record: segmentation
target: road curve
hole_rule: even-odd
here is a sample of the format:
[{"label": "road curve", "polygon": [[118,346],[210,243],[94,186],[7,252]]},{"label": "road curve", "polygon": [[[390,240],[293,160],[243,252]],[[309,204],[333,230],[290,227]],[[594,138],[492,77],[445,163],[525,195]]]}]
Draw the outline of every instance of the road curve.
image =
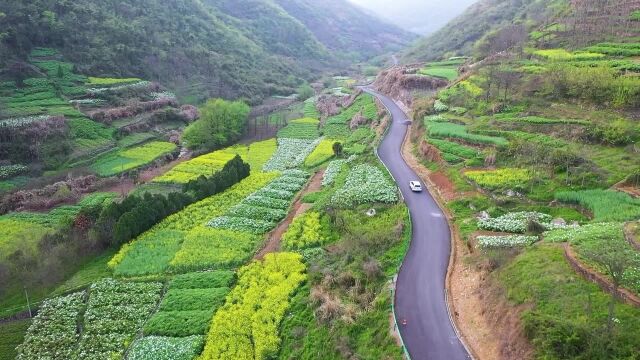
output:
[{"label": "road curve", "polygon": [[[386,136],[378,148],[378,154],[395,179],[403,195],[410,212],[413,226],[412,242],[397,279],[395,302],[395,311],[402,337],[412,360],[448,360],[471,359],[456,333],[450,319],[445,298],[445,282],[451,251],[450,230],[445,216],[429,192],[413,193],[408,186],[410,181],[419,179],[415,172],[406,164],[401,154],[401,148],[407,131],[409,118],[391,99],[368,89],[364,90],[380,99],[392,115],[392,124]],[[406,318],[406,325],[402,324]]]}]

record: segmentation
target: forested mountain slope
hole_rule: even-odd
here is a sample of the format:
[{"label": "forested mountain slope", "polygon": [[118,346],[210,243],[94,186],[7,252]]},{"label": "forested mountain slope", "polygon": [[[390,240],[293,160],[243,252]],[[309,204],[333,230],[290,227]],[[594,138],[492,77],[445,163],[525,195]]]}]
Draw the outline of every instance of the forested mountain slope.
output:
[{"label": "forested mountain slope", "polygon": [[[34,47],[43,46],[55,48],[78,67],[78,72],[109,76],[134,76],[160,81],[183,95],[213,96],[230,98],[244,97],[256,102],[270,94],[289,94],[304,79],[311,78],[315,70],[345,62],[335,62],[336,58],[354,60],[379,55],[388,49],[395,50],[412,39],[411,35],[372,18],[341,0],[323,4],[304,3],[304,11],[296,11],[290,14],[277,4],[269,0],[228,1],[224,0],[202,0],[80,1],[36,0],[29,3],[1,0],[0,8],[0,68],[10,67],[2,72],[4,78],[20,77],[21,67],[15,62],[25,58]],[[347,14],[334,21],[337,26],[325,26],[321,33],[313,24],[317,21],[325,25],[329,16],[343,13],[346,8]],[[365,44],[346,56],[346,49],[352,45],[343,39]],[[375,24],[363,28],[362,23]]]},{"label": "forested mountain slope", "polygon": [[403,62],[428,61],[458,55],[472,55],[481,58],[492,52],[505,49],[486,49],[487,39],[502,36],[501,42],[511,43],[529,39],[523,29],[533,30],[530,39],[536,41],[536,45],[542,47],[566,47],[575,49],[592,43],[609,41],[616,42],[623,38],[630,38],[640,36],[640,26],[637,19],[640,0],[607,0],[603,1],[567,0],[482,0],[468,8],[465,12],[434,34],[419,41],[403,53]]},{"label": "forested mountain slope", "polygon": [[305,0],[273,0],[290,14],[305,24],[326,47],[332,51],[360,60],[373,57],[389,50],[399,51],[409,44],[408,40],[414,40],[416,36],[391,25],[369,15],[347,1],[341,0],[327,0],[323,1]]},{"label": "forested mountain slope", "polygon": [[483,0],[471,6],[461,15],[432,35],[420,40],[416,45],[406,51],[403,58],[407,62],[439,59],[446,54],[469,54],[473,48],[474,43],[490,32],[508,24],[534,22],[549,18],[568,6],[566,0]]}]

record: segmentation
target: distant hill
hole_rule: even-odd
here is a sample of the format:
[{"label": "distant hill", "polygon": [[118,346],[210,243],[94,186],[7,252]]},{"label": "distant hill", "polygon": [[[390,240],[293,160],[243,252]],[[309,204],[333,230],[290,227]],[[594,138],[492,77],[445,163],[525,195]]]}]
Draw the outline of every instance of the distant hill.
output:
[{"label": "distant hill", "polygon": [[540,47],[557,47],[578,48],[591,43],[606,41],[618,41],[622,38],[632,38],[640,36],[640,27],[635,17],[640,8],[640,0],[615,0],[611,1],[567,0],[481,0],[470,7],[461,15],[433,34],[420,40],[413,46],[404,51],[402,58],[403,62],[428,61],[456,55],[487,55],[474,53],[480,41],[503,30],[508,33],[508,27],[521,27],[530,33],[529,39],[537,41]]},{"label": "distant hill", "polygon": [[381,54],[388,51],[398,51],[409,45],[410,41],[418,38],[417,36],[379,19],[363,11],[358,7],[345,0],[274,0],[292,16],[296,18],[310,29],[318,40],[324,44],[328,49],[339,57],[345,57],[357,60],[364,60]]},{"label": "distant hill", "polygon": [[537,22],[551,17],[562,8],[567,6],[567,0],[481,0],[468,8],[464,13],[453,20],[441,29],[433,34],[422,39],[404,53],[402,59],[406,62],[435,60],[450,55],[469,55],[473,49],[473,45],[485,35],[506,25],[521,22]]},{"label": "distant hill", "polygon": [[438,30],[464,11],[467,7],[476,2],[476,0],[434,1],[400,0],[388,1],[390,0],[348,0],[397,25],[402,28],[426,36]]},{"label": "distant hill", "polygon": [[413,39],[412,35],[362,12],[344,0],[316,2],[301,0],[174,0],[170,1],[148,0],[108,0],[100,1],[82,0],[72,1],[34,0],[27,3],[8,0],[0,0],[0,65],[3,79],[20,77],[20,67],[15,61],[25,59],[33,48],[43,46],[56,48],[83,73],[106,76],[127,77],[133,76],[159,81],[174,89],[182,96],[245,98],[255,102],[271,94],[290,94],[300,83],[300,79],[312,78],[315,71],[333,66],[342,66],[348,61],[363,60],[391,50],[397,50]]}]

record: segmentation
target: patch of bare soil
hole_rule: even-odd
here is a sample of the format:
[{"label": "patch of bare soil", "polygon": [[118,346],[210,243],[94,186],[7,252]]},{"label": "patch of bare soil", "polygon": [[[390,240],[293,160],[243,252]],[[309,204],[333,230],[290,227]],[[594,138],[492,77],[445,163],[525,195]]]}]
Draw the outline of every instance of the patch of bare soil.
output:
[{"label": "patch of bare soil", "polygon": [[191,151],[183,156],[172,161],[159,167],[150,168],[141,172],[138,178],[139,182],[146,183],[154,179],[155,178],[164,174],[179,164],[186,161],[190,159],[192,154]]},{"label": "patch of bare soil", "polygon": [[624,231],[625,237],[630,244],[637,250],[640,251],[640,222],[632,222],[625,224]]},{"label": "patch of bare soil", "polygon": [[417,72],[420,67],[419,65],[407,65],[409,66],[393,67],[380,73],[373,84],[373,86],[376,90],[401,102],[410,108],[413,101],[413,97],[412,93],[419,90],[426,91],[433,91],[448,86],[448,81],[433,77],[418,75]]},{"label": "patch of bare soil", "polygon": [[608,277],[598,272],[587,265],[581,262],[578,256],[569,244],[565,244],[564,249],[565,257],[573,269],[580,275],[587,280],[597,284],[600,288],[609,293],[613,293],[615,291],[618,297],[623,300],[628,304],[633,306],[640,307],[640,297],[628,290],[623,288],[615,289],[612,283]]},{"label": "patch of bare soil", "polygon": [[177,165],[191,158],[191,151],[184,156],[158,167],[149,168],[144,170],[140,173],[136,183],[132,178],[121,178],[116,183],[99,190],[106,192],[111,192],[119,194],[123,197],[125,196],[135,189],[138,184],[148,183],[155,178],[164,174]]},{"label": "patch of bare soil", "polygon": [[476,359],[531,359],[533,355],[533,349],[527,340],[520,322],[520,314],[526,307],[515,307],[509,304],[503,291],[495,282],[486,271],[471,263],[470,259],[474,256],[459,238],[455,242],[457,258],[452,265],[448,283],[451,296],[449,298],[451,311],[459,331],[463,334],[464,340]]},{"label": "patch of bare soil", "polygon": [[[520,320],[521,313],[525,308],[510,305],[500,286],[494,283],[487,272],[480,267],[471,263],[476,255],[472,253],[472,249],[463,242],[456,227],[452,225],[452,254],[447,279],[447,285],[449,293],[449,305],[454,322],[465,344],[476,359],[532,359],[533,349],[526,338]],[[454,184],[441,172],[432,172],[422,165],[413,152],[414,145],[411,141],[413,128],[408,134],[402,149],[404,159],[427,185],[451,222],[451,215],[443,205],[447,202],[472,193],[457,193]]]},{"label": "patch of bare soil", "polygon": [[124,198],[128,194],[135,189],[136,185],[132,179],[128,178],[121,178],[117,183],[101,190],[101,191],[105,192],[109,192],[116,193],[120,195]]},{"label": "patch of bare soil", "polygon": [[280,250],[280,245],[282,237],[295,217],[302,214],[311,208],[310,204],[303,203],[301,199],[305,194],[318,191],[322,188],[322,180],[324,173],[324,169],[315,174],[304,189],[298,194],[290,211],[285,219],[273,230],[267,235],[267,240],[263,248],[258,252],[254,258],[259,260],[263,259],[266,254],[276,252]]},{"label": "patch of bare soil", "polygon": [[615,185],[614,189],[628,194],[633,197],[637,197],[636,198],[640,197],[640,189],[637,188],[632,186],[627,186],[623,184]]}]

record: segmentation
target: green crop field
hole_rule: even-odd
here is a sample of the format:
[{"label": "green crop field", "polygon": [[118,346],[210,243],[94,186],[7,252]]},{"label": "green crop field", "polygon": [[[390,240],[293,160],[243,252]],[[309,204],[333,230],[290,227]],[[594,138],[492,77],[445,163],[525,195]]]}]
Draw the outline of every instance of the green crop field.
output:
[{"label": "green crop field", "polygon": [[97,159],[91,167],[98,175],[105,177],[116,175],[120,173],[138,168],[142,166],[147,165],[164,155],[169,154],[177,148],[175,144],[166,142],[160,142],[154,141],[143,145],[127,149],[124,149]]},{"label": "green crop field", "polygon": [[287,126],[282,129],[278,132],[278,138],[305,139],[316,139],[319,135],[319,120],[311,118],[304,118],[290,121]]},{"label": "green crop field", "polygon": [[458,76],[458,72],[456,68],[448,67],[428,67],[420,70],[419,73],[425,75],[441,78],[451,81],[455,80]]},{"label": "green crop field", "polygon": [[507,145],[508,141],[504,138],[477,134],[469,133],[464,125],[446,122],[438,122],[428,121],[426,124],[427,129],[430,136],[438,138],[450,138],[459,139],[474,144],[479,144],[503,146]]}]

